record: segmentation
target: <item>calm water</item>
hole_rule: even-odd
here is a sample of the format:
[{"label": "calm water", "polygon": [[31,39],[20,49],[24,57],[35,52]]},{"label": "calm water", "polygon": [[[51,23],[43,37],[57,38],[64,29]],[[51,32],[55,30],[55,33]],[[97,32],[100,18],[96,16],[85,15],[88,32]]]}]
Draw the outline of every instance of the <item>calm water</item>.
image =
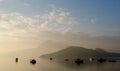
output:
[{"label": "calm water", "polygon": [[28,62],[32,59],[28,58],[19,58],[19,62],[17,63],[15,62],[15,58],[13,57],[1,57],[0,60],[0,71],[120,71],[120,61],[119,61],[115,63],[108,63],[110,62],[102,63],[88,63],[79,65],[79,66],[74,63],[75,62],[68,61],[70,62],[61,61],[57,61],[57,62],[53,60],[52,61],[38,58],[34,58],[38,61],[37,62],[35,65],[33,65]]}]

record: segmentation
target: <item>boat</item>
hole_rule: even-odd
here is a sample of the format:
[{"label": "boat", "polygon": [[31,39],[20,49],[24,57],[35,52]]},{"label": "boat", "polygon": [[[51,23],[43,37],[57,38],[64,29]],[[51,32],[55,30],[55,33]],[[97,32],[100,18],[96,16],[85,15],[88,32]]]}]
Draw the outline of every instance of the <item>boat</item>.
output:
[{"label": "boat", "polygon": [[36,60],[34,59],[33,59],[29,62],[32,64],[36,64]]},{"label": "boat", "polygon": [[101,58],[97,60],[97,61],[101,63],[106,62],[106,59]]},{"label": "boat", "polygon": [[78,59],[75,60],[75,62],[78,66],[79,65],[84,63],[84,61],[78,58]]},{"label": "boat", "polygon": [[109,62],[118,62],[115,60],[109,60]]}]

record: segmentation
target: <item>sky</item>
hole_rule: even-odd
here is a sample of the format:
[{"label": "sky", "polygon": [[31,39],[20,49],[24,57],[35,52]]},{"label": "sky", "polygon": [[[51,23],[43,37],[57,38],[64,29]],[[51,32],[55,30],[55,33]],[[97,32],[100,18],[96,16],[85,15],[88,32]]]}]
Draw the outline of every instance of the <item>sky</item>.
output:
[{"label": "sky", "polygon": [[[60,49],[60,47],[56,47],[61,45],[61,49],[63,45],[70,46],[80,46],[88,48],[101,48],[110,51],[120,52],[120,0],[0,0],[0,52],[8,52],[15,51],[40,47],[42,47],[46,45],[55,45],[55,49]],[[53,47],[47,47],[48,49]]]}]

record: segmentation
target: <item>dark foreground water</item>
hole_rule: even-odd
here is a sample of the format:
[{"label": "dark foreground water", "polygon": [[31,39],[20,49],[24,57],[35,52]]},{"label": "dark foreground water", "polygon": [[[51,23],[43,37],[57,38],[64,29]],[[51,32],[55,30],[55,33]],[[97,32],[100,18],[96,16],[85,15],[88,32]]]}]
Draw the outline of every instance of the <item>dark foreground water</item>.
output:
[{"label": "dark foreground water", "polygon": [[34,65],[30,64],[30,62],[28,62],[32,59],[28,58],[21,58],[23,57],[19,58],[19,59],[18,63],[15,62],[15,58],[13,57],[1,57],[0,60],[0,71],[120,71],[120,61],[119,61],[115,63],[108,63],[110,62],[102,63],[87,63],[79,65],[77,65],[73,62],[69,61],[68,62],[64,61],[57,61],[57,62],[53,60],[52,61],[44,59],[36,58],[35,58],[37,61],[38,62]]}]

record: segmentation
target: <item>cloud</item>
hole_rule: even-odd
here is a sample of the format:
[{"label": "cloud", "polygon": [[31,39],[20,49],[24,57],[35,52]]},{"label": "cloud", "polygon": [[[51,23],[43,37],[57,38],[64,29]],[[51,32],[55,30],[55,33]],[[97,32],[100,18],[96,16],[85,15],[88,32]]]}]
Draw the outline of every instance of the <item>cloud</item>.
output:
[{"label": "cloud", "polygon": [[71,13],[66,11],[62,9],[52,9],[51,11],[45,14],[40,15],[36,15],[34,16],[38,21],[39,19],[39,25],[37,25],[38,27],[37,26],[38,30],[45,31],[49,31],[52,32],[50,31],[54,32],[58,31],[59,32],[65,33],[64,29],[65,30],[72,29],[73,25],[77,24],[80,22],[78,20],[71,15]]},{"label": "cloud", "polygon": [[[19,13],[10,13],[8,14],[0,14],[0,29],[1,35],[6,35],[7,37],[14,36],[19,36],[21,35],[19,34],[24,35],[24,33],[28,33],[27,32],[32,26],[33,25],[35,24],[36,20],[30,17],[25,16]],[[6,36],[1,36],[4,37]]]},{"label": "cloud", "polygon": [[64,32],[64,33],[68,31],[68,29],[73,29],[69,26],[72,24],[76,24],[78,21],[71,16],[70,12],[62,11],[57,12],[59,11],[57,10],[53,10],[51,11],[46,14],[41,15],[37,15],[34,17],[30,17],[23,15],[19,13],[1,13],[0,16],[0,27],[1,35],[7,35],[5,36],[1,36],[3,37],[16,38],[20,38],[21,41],[23,37],[23,41],[25,36],[27,38],[25,39],[37,38],[32,36],[37,36],[37,33],[42,33],[40,34],[45,33],[40,31],[55,32]]},{"label": "cloud", "polygon": [[74,18],[70,17],[70,13],[68,12],[63,12],[65,11],[61,12],[57,12],[53,11],[54,12],[50,12],[48,15],[48,20],[52,22],[54,22],[60,24],[75,24],[76,22]]},{"label": "cloud", "polygon": [[[0,46],[3,47],[19,47],[21,46],[26,48],[30,47],[28,48],[36,47],[41,43],[45,42],[49,40],[52,40],[51,38],[53,37],[56,38],[56,40],[54,40],[52,41],[56,41],[57,39],[58,36],[63,36],[63,34],[67,33],[71,30],[70,29],[72,30],[71,25],[76,24],[77,20],[73,19],[72,18],[71,14],[69,12],[61,11],[60,12],[54,11],[53,10],[47,13],[48,14],[38,15],[34,17],[29,17],[19,13],[6,13],[0,14],[0,33],[1,31],[0,35],[0,37],[1,35],[0,40],[4,40],[5,41],[0,41],[3,45]],[[5,43],[9,45],[4,45]],[[10,44],[15,44],[14,46]],[[74,23],[71,22],[76,22]],[[59,19],[56,19],[57,18]]]},{"label": "cloud", "polygon": [[47,21],[44,22],[39,26],[40,30],[47,30],[45,31],[50,30],[49,22]]},{"label": "cloud", "polygon": [[[34,34],[33,36],[30,30],[32,30],[32,26],[36,23],[36,20],[34,18],[23,15],[19,13],[1,13],[0,16],[0,44],[2,45],[0,45],[2,52],[6,52],[6,48],[8,51],[13,51],[21,49],[31,48],[33,47],[33,43],[36,48],[35,43],[34,43],[35,41],[33,40],[34,42],[32,42],[33,37],[34,38],[35,38]],[[5,47],[5,51],[4,49]],[[32,44],[29,44],[30,43]]]},{"label": "cloud", "polygon": [[63,24],[74,24],[78,23],[77,19],[75,19],[75,18],[71,16],[70,12],[63,11],[59,10],[60,11],[56,10],[53,10],[47,14],[41,15],[43,16],[39,15],[37,15],[34,17],[41,19],[45,21],[48,21],[50,23]]},{"label": "cloud", "polygon": [[[53,10],[49,12],[44,14],[36,15],[33,17],[26,16],[22,14],[18,13],[8,13],[0,14],[0,44],[2,44],[1,47],[20,47],[31,48],[35,47],[40,46],[40,42],[41,43],[48,41],[58,42],[63,43],[67,45],[74,45],[86,47],[91,48],[97,48],[97,47],[109,49],[119,48],[120,46],[120,36],[96,36],[96,34],[92,33],[85,32],[77,31],[72,28],[74,28],[74,24],[78,24],[80,22],[72,16],[70,12],[67,12],[63,10]],[[91,19],[91,23],[95,23],[96,21],[96,19]],[[6,45],[7,44],[9,45]]]}]

